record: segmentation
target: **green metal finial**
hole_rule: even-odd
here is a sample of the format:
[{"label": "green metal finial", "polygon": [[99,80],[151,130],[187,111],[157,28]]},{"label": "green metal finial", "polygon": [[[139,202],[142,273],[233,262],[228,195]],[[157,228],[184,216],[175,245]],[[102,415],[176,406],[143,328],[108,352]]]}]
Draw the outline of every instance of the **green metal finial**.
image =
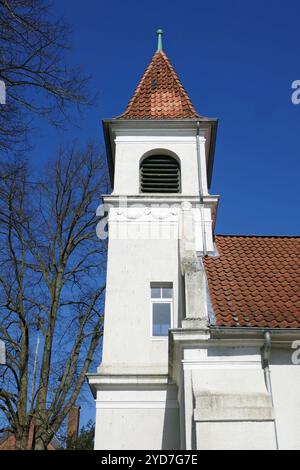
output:
[{"label": "green metal finial", "polygon": [[157,32],[158,39],[158,43],[157,52],[161,52],[163,50],[162,47],[162,37],[163,31],[162,29],[158,29]]}]

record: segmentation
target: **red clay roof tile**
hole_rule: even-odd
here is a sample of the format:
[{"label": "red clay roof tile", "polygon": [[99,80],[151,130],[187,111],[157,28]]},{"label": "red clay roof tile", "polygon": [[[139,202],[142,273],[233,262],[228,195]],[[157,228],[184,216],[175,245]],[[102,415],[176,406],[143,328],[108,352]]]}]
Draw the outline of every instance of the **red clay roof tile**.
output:
[{"label": "red clay roof tile", "polygon": [[203,258],[208,280],[209,290],[217,326],[291,328],[300,328],[300,237],[269,237],[247,236],[216,236],[216,245],[219,256]]},{"label": "red clay roof tile", "polygon": [[164,52],[156,52],[141,79],[124,113],[117,118],[126,119],[184,119],[201,117],[196,111],[177,75]]}]

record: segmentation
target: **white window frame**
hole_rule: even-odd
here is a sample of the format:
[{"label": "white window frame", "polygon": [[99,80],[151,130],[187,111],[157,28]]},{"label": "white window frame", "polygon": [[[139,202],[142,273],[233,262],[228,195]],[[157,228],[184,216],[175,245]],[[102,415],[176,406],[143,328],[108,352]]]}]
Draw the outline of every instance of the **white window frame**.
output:
[{"label": "white window frame", "polygon": [[[154,282],[150,284],[150,336],[152,340],[157,341],[165,341],[168,339],[168,335],[164,336],[159,336],[153,335],[153,304],[160,303],[166,303],[170,304],[170,329],[173,328],[173,321],[174,299],[174,292],[173,283],[167,282]],[[158,289],[168,288],[172,289],[172,297],[168,298],[152,298],[151,289],[154,288],[160,288]]]}]

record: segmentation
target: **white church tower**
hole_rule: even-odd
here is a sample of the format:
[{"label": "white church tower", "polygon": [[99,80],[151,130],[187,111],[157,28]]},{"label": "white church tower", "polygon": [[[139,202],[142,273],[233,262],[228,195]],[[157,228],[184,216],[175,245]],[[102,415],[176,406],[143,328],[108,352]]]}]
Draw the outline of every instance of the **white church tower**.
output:
[{"label": "white church tower", "polygon": [[197,113],[162,48],[162,31],[158,30],[158,48],[140,81],[124,113],[103,123],[113,191],[111,195],[103,197],[108,213],[109,236],[106,298],[102,362],[96,374],[89,374],[89,382],[96,396],[96,426],[95,449],[184,449],[183,439],[185,422],[180,404],[183,399],[182,377],[177,377],[176,382],[169,363],[170,331],[206,327],[210,313],[201,256],[214,254],[213,229],[218,197],[209,194],[217,126],[217,120],[204,117]]}]

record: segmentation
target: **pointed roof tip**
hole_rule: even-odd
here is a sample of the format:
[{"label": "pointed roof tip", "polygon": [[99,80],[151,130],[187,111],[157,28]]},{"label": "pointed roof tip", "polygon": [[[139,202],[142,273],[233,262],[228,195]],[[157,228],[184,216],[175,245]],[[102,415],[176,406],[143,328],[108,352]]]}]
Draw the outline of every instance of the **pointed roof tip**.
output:
[{"label": "pointed roof tip", "polygon": [[203,117],[197,113],[188,95],[165,53],[162,49],[162,38],[163,30],[157,30],[158,40],[158,47],[151,60],[126,108],[125,112],[118,116],[119,119],[195,119]]}]

